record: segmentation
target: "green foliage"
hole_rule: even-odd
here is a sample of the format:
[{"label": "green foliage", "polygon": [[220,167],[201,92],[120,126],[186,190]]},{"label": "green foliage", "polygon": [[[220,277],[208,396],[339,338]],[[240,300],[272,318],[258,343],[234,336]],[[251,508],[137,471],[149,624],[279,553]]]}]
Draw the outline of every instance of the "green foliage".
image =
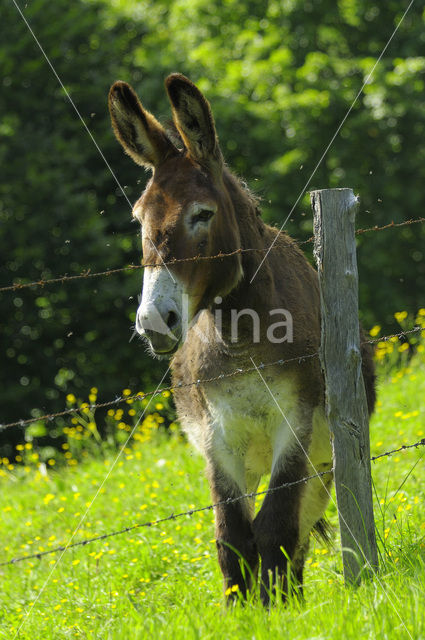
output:
[{"label": "green foliage", "polygon": [[[280,225],[305,189],[351,186],[361,194],[362,207],[357,221],[359,226],[368,227],[421,216],[425,205],[421,185],[425,179],[425,104],[423,99],[425,64],[423,53],[424,33],[423,7],[413,5],[373,73],[374,65],[403,14],[398,2],[374,3],[358,0],[305,2],[300,0],[239,3],[233,0],[220,4],[214,2],[179,0],[169,8],[169,31],[162,31],[165,67],[168,63],[169,50],[175,41],[175,59],[184,70],[197,80],[212,101],[226,157],[264,199],[264,218]],[[359,240],[359,263],[361,282],[361,305],[367,325],[378,321],[389,327],[396,308],[416,309],[422,305],[425,286],[425,263],[424,256],[425,226],[366,236]],[[295,209],[287,229],[301,240],[311,233],[311,216],[307,194]],[[316,166],[366,80],[366,85],[320,166]]]},{"label": "green foliage", "polygon": [[[106,108],[106,95],[111,82],[119,77],[132,83],[148,108],[167,119],[170,113],[163,88],[163,78],[176,69],[189,75],[205,91],[212,104],[226,160],[263,199],[264,219],[281,225],[300,195],[313,188],[350,186],[361,195],[360,228],[423,216],[425,170],[424,11],[414,3],[370,78],[370,73],[405,9],[394,0],[383,3],[355,0],[214,2],[203,0],[140,0],[35,1],[22,8],[27,19],[132,203],[138,196],[146,179],[113,140]],[[1,178],[0,183],[0,251],[5,258],[0,269],[1,284],[82,271],[120,267],[140,259],[136,229],[130,223],[129,206],[12,3],[1,0],[0,55],[2,74],[0,145]],[[2,422],[26,416],[32,408],[61,409],[66,392],[81,394],[95,382],[104,400],[114,396],[118,388],[150,385],[158,377],[159,363],[149,362],[139,342],[128,343],[140,284],[140,272],[3,295],[0,386],[2,390]],[[425,224],[359,237],[359,254],[361,307],[366,327],[379,322],[386,331],[394,328],[393,312],[400,308],[413,312],[423,305]],[[303,195],[286,228],[301,240],[311,235],[311,214],[307,195]],[[316,166],[367,78],[367,84],[320,165]]]},{"label": "green foliage", "polygon": [[[56,469],[65,465],[74,466],[90,456],[109,456],[125,445],[127,451],[129,443],[143,443],[151,440],[153,434],[159,430],[171,433],[179,430],[171,392],[167,390],[146,394],[142,391],[122,390],[120,402],[109,408],[106,412],[95,408],[98,398],[98,388],[93,386],[84,401],[72,393],[66,394],[66,405],[73,413],[50,420],[37,419],[21,432],[13,449],[9,446],[9,458],[5,453],[0,459],[0,467],[12,470],[15,464],[27,466],[43,464]],[[369,339],[376,341],[375,361],[378,378],[397,380],[411,371],[412,362],[416,365],[424,361],[425,345],[425,308],[420,308],[415,318],[405,311],[397,312],[395,318],[401,331],[410,329],[413,323],[418,331],[385,340],[379,338],[382,328],[379,324],[371,328]]]},{"label": "green foliage", "polygon": [[[423,594],[425,587],[424,538],[425,532],[424,447],[377,460],[372,466],[375,496],[375,517],[380,557],[380,576],[356,589],[344,588],[335,502],[331,502],[328,512],[336,537],[333,549],[312,540],[305,571],[305,603],[292,599],[285,607],[278,604],[269,611],[263,610],[256,595],[247,605],[225,609],[221,592],[221,577],[216,557],[212,511],[205,511],[134,530],[58,554],[1,568],[0,637],[12,638],[21,624],[20,638],[53,640],[59,637],[125,639],[163,638],[192,639],[206,638],[267,640],[287,629],[292,640],[327,637],[333,640],[368,638],[424,638]],[[144,440],[132,441],[119,458],[104,444],[104,456],[86,459],[59,472],[38,462],[0,469],[1,514],[4,534],[0,539],[0,561],[26,554],[41,552],[67,543],[75,530],[74,542],[211,504],[202,460],[176,433],[165,437],[163,429],[149,429]],[[424,438],[425,385],[424,352],[419,352],[408,366],[380,380],[377,410],[371,422],[371,454],[375,455]]]},{"label": "green foliage", "polygon": [[10,470],[17,464],[23,467],[45,465],[57,469],[65,465],[73,467],[90,456],[103,458],[117,452],[122,446],[127,447],[127,443],[143,443],[150,440],[153,432],[160,430],[170,434],[179,430],[175,422],[175,411],[170,392],[166,390],[157,395],[146,396],[142,391],[132,394],[129,389],[123,390],[123,397],[128,399],[108,410],[106,414],[98,412],[90,406],[97,401],[97,388],[93,387],[88,395],[88,402],[83,402],[70,393],[66,396],[67,406],[74,411],[67,416],[67,421],[63,417],[57,419],[53,426],[42,420],[35,421],[26,428],[19,442],[15,446],[15,451],[11,460],[6,457],[0,458],[0,465]]},{"label": "green foliage", "polygon": [[[140,249],[136,231],[130,223],[130,208],[103,160],[12,3],[1,1],[0,60],[3,70],[1,99],[0,161],[2,168],[0,184],[0,249],[3,259],[0,274],[2,285],[14,280],[26,282],[63,274],[74,274],[123,266],[140,261]],[[113,398],[117,389],[142,383],[148,386],[156,377],[158,367],[150,363],[139,343],[129,344],[137,297],[140,290],[140,272],[103,279],[78,281],[69,285],[32,289],[3,295],[0,383],[2,391],[2,422],[29,413],[31,407],[62,408],[65,391],[86,391],[96,379],[103,397]],[[53,3],[38,0],[27,5],[25,15],[97,143],[125,186],[130,201],[135,199],[140,189],[140,170],[125,158],[111,135],[106,99],[110,84],[117,77],[131,73],[135,66],[125,53],[143,39],[143,24],[128,29],[128,21],[113,18],[102,4],[58,1]]]},{"label": "green foliage", "polygon": [[[384,376],[392,375],[393,371],[398,369],[402,369],[408,366],[413,354],[423,354],[425,351],[425,308],[421,308],[415,317],[406,311],[401,311],[394,314],[395,319],[399,325],[399,330],[407,332],[400,337],[394,336],[387,340],[379,340],[379,335],[382,329],[380,325],[376,325],[370,330],[370,334],[373,339],[377,341],[375,353],[375,357],[377,368],[379,375]],[[410,332],[413,325],[418,330]]]}]

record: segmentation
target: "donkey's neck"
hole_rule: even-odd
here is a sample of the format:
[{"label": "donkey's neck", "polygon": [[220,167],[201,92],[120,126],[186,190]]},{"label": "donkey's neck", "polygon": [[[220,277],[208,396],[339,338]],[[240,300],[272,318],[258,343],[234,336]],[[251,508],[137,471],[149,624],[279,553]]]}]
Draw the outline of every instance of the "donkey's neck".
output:
[{"label": "donkey's neck", "polygon": [[[225,185],[232,201],[238,226],[242,252],[242,258],[243,278],[228,297],[228,302],[234,305],[239,301],[244,309],[250,300],[253,304],[260,297],[267,297],[269,288],[273,286],[273,279],[271,270],[264,258],[271,243],[270,236],[271,229],[262,220],[257,198],[234,176],[229,172],[225,172],[224,177]],[[251,283],[254,274],[256,274],[253,282]]]},{"label": "donkey's neck", "polygon": [[[221,333],[224,342],[233,351],[238,351],[252,345],[254,325],[253,315],[260,320],[260,324],[264,325],[264,317],[274,302],[274,284],[273,275],[267,260],[262,264],[263,259],[270,243],[270,235],[267,231],[268,227],[261,219],[257,199],[231,174],[226,172],[224,179],[226,187],[232,201],[236,216],[241,244],[239,248],[249,250],[241,253],[243,276],[236,287],[216,307],[220,307],[222,320]],[[237,342],[234,342],[235,332],[235,314],[238,314],[237,327]]]}]

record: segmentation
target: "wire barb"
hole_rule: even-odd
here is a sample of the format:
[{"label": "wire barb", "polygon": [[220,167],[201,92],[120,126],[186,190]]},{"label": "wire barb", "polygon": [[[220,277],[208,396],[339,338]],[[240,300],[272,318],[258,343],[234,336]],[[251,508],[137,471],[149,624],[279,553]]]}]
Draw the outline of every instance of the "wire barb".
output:
[{"label": "wire barb", "polygon": [[[0,293],[25,289],[35,287],[42,287],[53,284],[61,284],[82,279],[104,277],[123,272],[151,267],[163,267],[167,268],[181,263],[214,260],[219,260],[241,254],[252,252],[266,252],[280,247],[274,245],[271,249],[259,248],[240,248],[228,253],[221,253],[211,256],[196,256],[172,260],[155,264],[151,264],[137,265],[131,264],[124,267],[96,272],[91,272],[90,267],[81,273],[69,276],[65,275],[51,278],[41,279],[32,282],[16,283],[12,285],[8,285],[0,288]],[[425,222],[425,218],[417,218],[398,223],[392,222],[386,225],[379,227],[377,226],[356,230],[356,234],[360,235],[368,232],[379,231]],[[298,243],[300,247],[311,242],[315,239],[311,236],[309,239]]]},{"label": "wire barb", "polygon": [[[48,420],[50,421],[56,418],[74,414],[79,412],[85,408],[93,411],[100,409],[114,406],[129,401],[142,400],[149,397],[159,395],[166,391],[173,392],[174,386],[168,386],[142,394],[139,393],[124,397],[118,396],[113,400],[95,404],[88,404],[83,407],[76,407],[49,414],[42,415],[3,424],[0,423],[0,432],[13,427],[19,427],[24,428],[28,425],[39,421]],[[254,372],[257,370],[252,366],[244,369],[238,368],[228,373],[222,373],[214,377],[209,378],[186,383],[179,382],[176,386],[179,388],[186,388],[199,385],[212,383],[223,379]],[[291,358],[285,360],[281,359],[267,363],[261,363],[261,369],[276,366],[282,366],[292,362],[303,363],[308,359],[319,356],[319,352],[312,353]],[[396,338],[419,332],[425,330],[421,327],[417,326],[412,329],[374,339],[363,341],[361,345],[368,344],[374,344]]]},{"label": "wire barb", "polygon": [[371,461],[374,462],[379,459],[398,453],[404,450],[407,450],[411,448],[417,448],[421,446],[425,446],[425,437],[415,443],[408,445],[401,445],[399,448],[391,450],[387,452],[371,457]]},{"label": "wire barb", "polygon": [[[249,498],[250,499],[279,491],[302,483],[304,484],[313,479],[329,474],[333,473],[333,469],[329,469],[303,478],[261,491],[247,493],[240,496],[227,498],[216,503],[178,513],[172,513],[168,516],[147,522],[134,524],[118,530],[99,535],[80,541],[72,543],[66,546],[62,545],[48,550],[13,558],[7,561],[0,562],[0,567],[16,564],[26,560],[37,559],[41,560],[44,556],[66,551],[73,548],[83,546],[115,536],[124,534],[137,529],[155,526],[168,521],[173,521],[182,517],[190,517],[197,513],[212,510],[220,506],[234,503]],[[425,438],[422,438],[420,441],[391,450],[375,456],[371,457],[371,461],[375,461],[384,457],[390,456],[403,450],[425,446]]]},{"label": "wire barb", "polygon": [[[86,408],[92,411],[101,408],[111,407],[124,402],[142,400],[148,397],[159,395],[166,391],[173,392],[175,386],[167,386],[159,389],[141,394],[139,393],[124,397],[118,397],[113,400],[95,404],[90,404],[80,407],[71,408],[58,412],[39,416],[27,419],[22,419],[5,424],[0,424],[0,432],[11,427],[24,427],[37,421],[48,420],[77,413]],[[255,372],[255,367],[249,367],[245,369],[240,368],[228,373],[223,373],[217,376],[205,379],[197,379],[196,381],[185,383],[177,383],[178,388],[185,388],[214,382],[224,378],[228,378],[247,373]],[[264,364],[264,367],[280,366],[292,362],[296,362],[299,358],[296,357],[285,360],[279,360]],[[304,356],[304,358],[310,358],[318,356],[318,352]]]}]

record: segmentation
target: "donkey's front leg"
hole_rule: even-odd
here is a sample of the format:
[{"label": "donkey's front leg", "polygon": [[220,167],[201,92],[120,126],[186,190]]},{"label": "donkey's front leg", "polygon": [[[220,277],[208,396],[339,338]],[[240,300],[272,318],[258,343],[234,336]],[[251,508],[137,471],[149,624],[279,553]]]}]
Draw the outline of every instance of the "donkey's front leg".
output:
[{"label": "donkey's front leg", "polygon": [[246,498],[238,499],[244,492],[243,482],[238,482],[232,474],[226,473],[221,466],[210,461],[209,466],[209,479],[212,497],[215,506],[215,536],[219,563],[224,579],[224,591],[227,598],[232,599],[240,592],[244,598],[252,585],[252,577],[256,578],[258,566],[258,554],[252,529],[252,520],[250,504]]},{"label": "donkey's front leg", "polygon": [[273,490],[266,495],[261,509],[254,521],[253,527],[256,544],[261,558],[261,588],[260,593],[263,604],[268,605],[272,593],[281,592],[284,600],[291,586],[288,582],[288,574],[291,570],[291,566],[288,567],[288,560],[292,564],[299,540],[299,517],[302,483],[277,490],[282,485],[294,482],[305,477],[305,456],[300,452],[292,452],[290,457],[283,457],[274,466],[272,473],[269,488]]}]

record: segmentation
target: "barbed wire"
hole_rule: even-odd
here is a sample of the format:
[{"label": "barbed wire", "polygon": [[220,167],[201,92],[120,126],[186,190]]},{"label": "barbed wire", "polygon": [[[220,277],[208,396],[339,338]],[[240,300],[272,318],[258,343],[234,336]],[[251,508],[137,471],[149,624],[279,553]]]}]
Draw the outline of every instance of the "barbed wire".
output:
[{"label": "barbed wire", "polygon": [[356,230],[356,235],[360,235],[368,232],[375,231],[381,231],[389,229],[402,227],[414,224],[421,223],[425,222],[424,216],[419,218],[412,219],[398,223],[394,223],[394,221],[386,225],[380,226],[380,227],[376,225],[372,227],[360,229]]},{"label": "barbed wire", "polygon": [[[361,235],[368,232],[381,231],[410,225],[425,222],[425,218],[421,217],[404,221],[400,223],[394,223],[394,221],[386,225],[380,226],[376,225],[368,228],[358,229],[355,232],[356,235]],[[312,236],[306,240],[299,243],[300,246],[314,241],[314,236]]]},{"label": "barbed wire", "polygon": [[[0,432],[12,427],[24,427],[39,421],[51,421],[56,418],[78,413],[87,409],[91,411],[111,407],[126,402],[140,401],[146,398],[159,395],[166,391],[172,392],[177,388],[184,388],[206,384],[248,373],[256,372],[256,368],[252,366],[245,368],[239,368],[227,373],[222,373],[217,376],[186,383],[181,383],[164,387],[153,391],[125,396],[119,396],[113,400],[111,400],[101,403],[84,403],[78,407],[74,407],[57,412],[14,421],[0,425]],[[308,359],[319,356],[319,351],[313,353],[286,359],[281,359],[266,363],[260,363],[257,368],[262,369],[274,366],[282,366],[294,362],[301,364]],[[374,344],[398,338],[424,330],[422,327],[418,326],[411,329],[369,340],[363,341],[360,345]]]},{"label": "barbed wire", "polygon": [[[269,249],[261,248],[240,248],[231,252],[225,253],[221,252],[212,256],[196,256],[171,260],[157,264],[136,265],[132,264],[123,267],[96,272],[92,272],[88,269],[79,274],[71,275],[64,275],[51,278],[41,279],[25,283],[16,283],[2,287],[0,287],[0,293],[22,290],[33,287],[42,287],[49,285],[90,278],[95,278],[102,277],[133,270],[143,269],[149,267],[167,267],[189,262],[208,261],[220,260],[234,256],[252,252],[267,252]],[[377,226],[356,230],[356,234],[359,235],[373,231],[380,231],[425,222],[425,218],[417,218],[398,223],[392,222],[386,225],[379,227]],[[306,240],[298,243],[299,247],[300,246],[310,243],[314,240],[314,235]],[[281,248],[276,245],[271,249],[273,250]]]},{"label": "barbed wire", "polygon": [[12,285],[5,286],[0,288],[0,292],[16,291],[38,286],[41,287],[52,284],[59,283],[63,284],[64,282],[90,278],[95,278],[103,276],[108,276],[119,272],[123,272],[129,270],[135,270],[145,268],[141,265],[131,265],[124,267],[91,273],[89,269],[79,274],[70,276],[66,275],[34,281],[26,283],[16,283]]},{"label": "barbed wire", "polygon": [[84,546],[89,543],[122,534],[139,528],[150,527],[186,516],[191,516],[197,513],[210,510],[220,506],[234,503],[247,498],[252,498],[274,492],[296,485],[307,482],[310,480],[333,472],[333,468],[304,478],[267,489],[263,491],[246,493],[240,496],[225,499],[209,505],[192,509],[175,514],[173,513],[168,516],[156,520],[132,525],[116,531],[111,532],[73,543],[67,546],[60,546],[53,549],[13,559],[0,563],[0,567],[9,564],[14,564],[17,562],[34,558],[40,558],[47,555],[67,550],[73,547]]},{"label": "barbed wire", "polygon": [[[216,376],[204,379],[199,379],[195,381],[186,383],[179,383],[141,394],[142,393],[126,396],[121,396],[113,400],[102,403],[90,404],[86,403],[82,406],[68,409],[58,412],[41,416],[0,425],[0,432],[7,428],[17,426],[22,426],[42,420],[49,420],[66,415],[79,412],[85,409],[94,410],[108,407],[129,401],[142,400],[148,397],[159,395],[166,391],[172,392],[177,388],[185,388],[213,382],[243,374],[256,371],[255,367],[252,366],[244,369],[239,368],[227,373],[222,373]],[[261,363],[257,368],[262,369],[273,366],[280,366],[292,362],[297,362],[301,363],[305,360],[319,355],[317,351],[314,353],[288,359],[281,359],[267,363]]]},{"label": "barbed wire", "polygon": [[425,438],[423,438],[417,442],[409,445],[402,445],[395,449],[379,454],[375,456],[372,456],[370,460],[373,462],[384,457],[387,457],[396,453],[413,448],[417,448],[420,446],[425,446]]},{"label": "barbed wire", "polygon": [[362,345],[367,344],[375,344],[381,342],[385,342],[392,339],[396,338],[400,338],[407,335],[421,331],[425,331],[424,327],[416,326],[411,329],[407,330],[403,330],[397,333],[392,334],[368,340],[361,343]]},{"label": "barbed wire", "polygon": [[[197,513],[212,510],[220,506],[231,504],[246,499],[250,499],[270,494],[299,484],[306,483],[316,478],[333,473],[333,468],[290,482],[286,483],[260,491],[246,493],[240,496],[225,499],[212,504],[177,513],[172,513],[168,516],[154,520],[128,526],[121,529],[102,534],[66,545],[62,545],[51,549],[13,558],[7,561],[0,562],[0,567],[16,564],[23,561],[34,559],[40,559],[46,556],[61,552],[64,552],[76,547],[85,546],[92,543],[120,535],[142,528],[148,528],[184,517],[190,517]],[[374,462],[379,459],[390,456],[401,451],[425,446],[425,438],[409,445],[402,445],[398,448],[376,455],[369,459]]]}]

